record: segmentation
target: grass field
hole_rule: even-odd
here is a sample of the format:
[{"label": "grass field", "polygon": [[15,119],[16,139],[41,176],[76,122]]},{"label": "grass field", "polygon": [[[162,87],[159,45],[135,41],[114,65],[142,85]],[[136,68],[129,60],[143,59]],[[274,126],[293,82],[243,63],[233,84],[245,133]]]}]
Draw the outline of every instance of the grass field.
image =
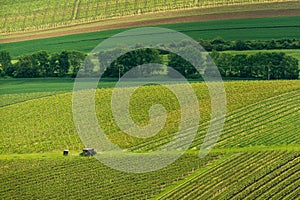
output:
[{"label": "grass field", "polygon": [[[223,20],[204,22],[183,23],[158,26],[175,30],[183,33],[191,37],[196,40],[201,39],[213,39],[220,36],[226,40],[266,40],[286,38],[300,38],[300,32],[299,25],[300,17],[278,17],[274,18],[247,19],[227,20]],[[0,49],[9,51],[13,57],[34,52],[38,50],[45,50],[49,52],[60,52],[64,50],[77,50],[85,52],[89,52],[98,45],[101,41],[122,31],[127,29],[114,30],[88,33],[65,36],[43,39],[4,44],[0,44]]]},{"label": "grass field", "polygon": [[[192,0],[143,0],[139,1],[129,0],[108,0],[104,1],[90,0],[69,0],[61,1],[57,0],[53,1],[44,0],[34,1],[32,0],[28,1],[24,0],[20,1],[3,0],[1,3],[0,17],[1,31],[2,33],[9,32],[15,32],[19,31],[44,29],[88,22],[116,17],[136,15],[148,13],[195,8],[215,7],[220,6],[236,5],[277,2],[283,2],[278,0],[236,0],[232,1],[218,0],[211,1],[207,0],[196,1]],[[284,2],[289,2],[288,0]]]}]

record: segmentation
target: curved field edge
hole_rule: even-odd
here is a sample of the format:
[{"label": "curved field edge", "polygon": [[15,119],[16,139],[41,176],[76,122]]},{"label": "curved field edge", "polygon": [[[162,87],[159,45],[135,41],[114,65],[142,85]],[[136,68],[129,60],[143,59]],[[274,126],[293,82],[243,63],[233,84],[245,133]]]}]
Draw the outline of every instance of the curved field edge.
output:
[{"label": "curved field edge", "polygon": [[36,92],[34,93],[28,93],[10,94],[4,94],[0,95],[1,102],[0,103],[0,107],[10,106],[15,104],[25,102],[31,100],[33,100],[45,97],[54,95],[59,93],[61,92]]},{"label": "curved field edge", "polygon": [[[75,128],[72,113],[72,108],[71,93],[65,93],[4,107],[0,109],[0,122],[4,125],[0,128],[1,136],[1,154],[14,153],[26,153],[56,151],[60,151],[63,149],[69,149],[72,151],[80,151],[83,146]],[[149,93],[152,100],[147,99],[148,103],[139,100],[143,97],[138,95],[132,100],[136,109],[132,112],[134,118],[140,122],[147,121],[148,111],[149,106],[157,100],[164,102],[166,107],[170,112],[170,123],[167,124],[160,134],[152,138],[141,140],[131,137],[124,133],[118,130],[118,126],[113,120],[110,108],[110,100],[112,89],[101,89],[96,93],[100,101],[95,106],[102,109],[96,110],[101,124],[111,140],[123,148],[129,148],[139,145],[145,145],[149,142],[154,141],[169,134],[174,133],[178,118],[177,107],[172,100],[173,97],[167,93],[160,95],[162,90],[153,85],[140,89],[141,94]],[[224,82],[227,94],[227,112],[230,113],[235,111],[248,105],[255,104],[266,99],[290,92],[299,90],[300,85],[300,81],[245,81],[241,82]],[[197,83],[192,85],[196,92],[199,101],[203,122],[209,120],[210,113],[209,108],[209,97],[206,87],[204,83]],[[293,118],[292,121],[296,122],[297,118]],[[201,142],[201,138],[197,142]]]},{"label": "curved field edge", "polygon": [[[299,192],[296,181],[300,178],[299,170],[300,162],[300,156],[299,152],[293,152],[283,151],[271,152],[247,152],[234,154],[223,162],[203,173],[193,174],[191,179],[187,178],[186,182],[177,185],[177,187],[167,189],[162,193],[153,199],[192,199],[196,198],[223,199],[238,199],[269,198],[282,198],[288,195],[290,192],[295,190]],[[284,192],[280,191],[284,188]]]},{"label": "curved field edge", "polygon": [[298,15],[299,11],[295,11],[300,7],[299,1],[290,1],[286,2],[268,2],[256,4],[252,4],[247,3],[243,5],[238,4],[233,6],[230,5],[207,8],[179,10],[160,12],[151,14],[151,13],[126,17],[122,17],[103,20],[74,25],[66,25],[59,27],[36,31],[28,31],[16,33],[5,34],[1,34],[2,39],[0,39],[0,43],[14,42],[42,38],[58,36],[71,34],[97,31],[102,30],[108,30],[122,28],[127,28],[139,26],[145,26],[161,24],[166,24],[182,22],[202,21],[226,19],[249,18],[280,16],[293,16]]}]

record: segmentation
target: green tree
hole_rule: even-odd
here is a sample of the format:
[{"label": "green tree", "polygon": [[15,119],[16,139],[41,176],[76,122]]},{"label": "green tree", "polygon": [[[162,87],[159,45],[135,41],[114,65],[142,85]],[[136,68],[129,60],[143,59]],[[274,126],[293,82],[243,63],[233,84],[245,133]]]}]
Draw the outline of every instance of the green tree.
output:
[{"label": "green tree", "polygon": [[[162,61],[159,50],[155,49],[146,48],[144,49],[136,49],[138,50],[128,52],[122,55],[109,66],[104,73],[104,76],[109,77],[118,77],[123,75],[128,71],[134,67],[135,67],[145,64],[153,63],[157,63],[162,64]],[[147,76],[152,74],[157,71],[162,70],[155,67],[142,68],[138,67],[138,74],[135,74],[136,78],[138,76]],[[106,52],[105,58],[110,58],[110,54],[113,52]],[[125,49],[113,50],[119,54]],[[106,62],[102,60],[102,64]]]},{"label": "green tree", "polygon": [[235,50],[248,50],[249,48],[249,47],[246,43],[246,42],[241,40],[237,40],[234,45],[233,48]]},{"label": "green tree", "polygon": [[53,71],[51,70],[49,60],[49,56],[47,52],[45,51],[40,51],[33,54],[32,55],[33,57],[36,61],[39,72],[39,76],[46,77],[52,76],[53,75]]},{"label": "green tree", "polygon": [[68,53],[67,51],[63,51],[59,54],[58,59],[58,64],[59,68],[57,70],[58,76],[63,77],[63,76],[67,76],[69,71],[70,65],[70,63],[68,57]]},{"label": "green tree", "polygon": [[0,64],[2,69],[2,73],[4,73],[8,76],[12,76],[14,71],[14,67],[11,62],[11,57],[8,51],[4,50],[2,51],[0,51]]},{"label": "green tree", "polygon": [[31,78],[38,77],[39,75],[39,70],[37,60],[32,56],[34,55],[25,55],[18,58],[18,62],[16,64],[15,70],[13,76],[19,78]]},{"label": "green tree", "polygon": [[49,66],[48,75],[49,77],[53,76],[57,76],[58,71],[59,67],[59,54],[55,52],[56,53],[51,54],[50,58],[49,59]]},{"label": "green tree", "polygon": [[243,78],[247,77],[251,77],[251,66],[249,66],[248,61],[248,56],[244,54],[238,54],[233,57],[232,60],[233,75],[237,77],[243,77]]},{"label": "green tree", "polygon": [[71,51],[66,53],[69,55],[67,56],[70,64],[70,68],[72,77],[75,77],[76,76],[78,72],[80,67],[82,64],[84,60],[86,55],[84,53],[76,51]]},{"label": "green tree", "polygon": [[284,55],[284,56],[280,63],[281,66],[285,66],[285,69],[281,75],[283,76],[280,78],[289,79],[298,79],[299,77],[299,64],[297,59],[290,56]]},{"label": "green tree", "polygon": [[94,71],[95,66],[90,57],[86,57],[86,59],[84,61],[82,66],[84,66],[80,69],[82,70],[81,73],[82,74],[85,76],[92,76]]}]

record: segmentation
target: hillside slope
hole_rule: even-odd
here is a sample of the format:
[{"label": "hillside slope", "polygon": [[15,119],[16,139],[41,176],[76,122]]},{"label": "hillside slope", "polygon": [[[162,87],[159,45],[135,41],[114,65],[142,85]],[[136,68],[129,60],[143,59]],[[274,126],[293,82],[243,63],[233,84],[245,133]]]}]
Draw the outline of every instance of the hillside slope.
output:
[{"label": "hillside slope", "polygon": [[[44,10],[60,4],[67,4],[62,6],[69,9],[58,10],[60,12],[71,14],[75,11],[70,7],[66,6],[70,1],[60,2],[58,4],[44,5],[45,1],[39,0],[40,4],[35,5],[37,10],[25,10],[23,14],[17,17],[13,17],[21,5],[23,10],[35,6],[30,5],[32,1],[28,1],[26,5],[23,5],[22,2],[15,2],[15,8],[5,10],[5,6],[2,7],[2,31],[5,31],[0,36],[0,43],[4,43],[53,37],[58,36],[99,31],[123,28],[128,28],[140,26],[151,26],[160,24],[164,24],[202,21],[228,19],[251,18],[276,17],[281,16],[299,16],[300,2],[287,0],[282,2],[277,0],[255,1],[250,2],[245,0],[233,1],[204,1],[213,6],[207,6],[196,4],[194,6],[185,1],[185,5],[180,1],[176,1],[178,5],[183,6],[185,9],[176,9],[176,7],[165,6],[165,3],[161,5],[165,8],[157,11],[146,12],[142,14],[137,14],[113,18],[110,17],[100,20],[96,17],[89,18],[88,14],[81,19],[75,20],[71,17],[66,17],[65,15],[57,16],[57,10],[48,11],[46,15]],[[86,9],[83,13],[88,13],[99,16],[97,15],[103,11],[92,10]],[[100,6],[97,1],[89,2],[86,6],[92,6],[94,4],[93,10]],[[148,2],[145,6],[154,6]],[[72,3],[78,4],[78,0]],[[60,22],[50,22],[57,20]],[[37,9],[40,5],[41,9]],[[10,7],[10,4],[5,5]],[[42,23],[40,26],[38,23]]]}]

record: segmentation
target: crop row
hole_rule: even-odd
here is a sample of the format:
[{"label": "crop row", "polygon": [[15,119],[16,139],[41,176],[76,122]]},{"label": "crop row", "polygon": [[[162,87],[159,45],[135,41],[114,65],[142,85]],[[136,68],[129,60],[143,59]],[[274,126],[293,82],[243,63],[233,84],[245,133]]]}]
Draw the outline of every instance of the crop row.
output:
[{"label": "crop row", "polygon": [[[294,91],[277,97],[268,99],[248,106],[246,107],[232,112],[227,115],[225,125],[220,138],[217,144],[217,147],[240,147],[260,145],[270,145],[297,144],[300,142],[297,133],[297,125],[300,119],[297,113],[299,110],[299,99],[300,95],[299,91]],[[172,139],[170,135],[147,143],[142,144],[132,148],[131,149],[135,151],[146,151],[156,149],[168,143]],[[198,133],[191,147],[191,148],[200,147],[208,127],[208,123],[204,123],[198,127]],[[187,131],[182,133],[179,140],[183,141],[183,139],[191,132]]]},{"label": "crop row", "polygon": [[[298,139],[293,131],[299,120],[292,109],[297,109],[297,96],[291,97],[284,95],[280,101],[288,100],[285,106],[284,102],[279,108],[275,102],[276,98],[272,100],[268,98],[282,94],[286,92],[295,91],[299,86],[300,81],[286,81],[264,82],[249,81],[245,82],[229,82],[224,84],[227,92],[228,112],[230,113],[240,108],[237,113],[227,118],[223,136],[221,136],[220,145],[222,145],[223,138],[227,141],[226,146],[231,142],[233,147],[236,141],[244,143],[243,145],[258,144],[277,144],[281,141],[290,143],[293,139],[297,144]],[[67,148],[71,150],[80,150],[83,146],[77,133],[73,119],[72,108],[72,98],[70,93],[65,93],[37,99],[0,108],[0,153],[21,153],[40,152],[60,150]],[[130,114],[133,120],[138,124],[145,124],[149,123],[149,116],[148,112],[151,106],[155,104],[162,104],[168,112],[166,125],[156,136],[145,139],[141,139],[130,136],[121,131],[112,114],[111,107],[111,99],[112,89],[103,89],[97,90],[96,101],[96,111],[99,122],[111,141],[119,145],[123,148],[129,148],[134,147],[134,149],[144,151],[153,150],[170,141],[173,137],[178,128],[180,121],[180,112],[178,103],[175,97],[170,91],[158,86],[147,86],[137,90],[130,102],[131,106]],[[246,126],[248,122],[244,124],[247,115],[252,119],[265,126],[269,122],[273,122],[274,128],[274,141],[267,132],[263,131],[258,135],[246,141],[238,140],[234,140],[234,137],[242,138],[236,124],[241,125],[251,133],[252,125]],[[209,98],[205,84],[200,83],[192,85],[195,90],[200,106],[201,122],[208,121],[210,115],[209,102]],[[205,135],[207,124],[202,123],[198,131],[198,135],[194,146],[198,147],[201,143],[201,139]],[[270,102],[269,108],[265,108],[257,103],[265,99]],[[263,109],[267,114],[270,109],[269,114],[264,118],[259,118],[255,119],[255,116],[263,113]],[[280,134],[282,127],[286,127],[286,132],[288,136],[284,137],[284,134]],[[265,134],[269,142],[265,142],[256,139],[262,138]],[[277,109],[283,113],[272,112]],[[249,107],[241,108],[256,103]],[[241,120],[234,120],[241,118]],[[280,126],[276,125],[278,122]]]},{"label": "crop row", "polygon": [[141,174],[132,174],[118,171],[109,168],[93,158],[82,158],[73,156],[62,158],[50,158],[16,159],[1,160],[0,171],[0,187],[1,197],[5,199],[33,198],[37,199],[43,198],[52,199],[72,198],[81,199],[85,198],[90,199],[131,199],[135,198],[142,199],[149,198],[159,193],[165,188],[177,181],[183,179],[187,176],[208,163],[221,158],[222,154],[211,155],[204,159],[199,159],[196,154],[185,154],[179,160],[163,169],[153,172]]},{"label": "crop row", "polygon": [[227,160],[221,165],[219,165],[205,173],[200,175],[195,179],[164,195],[161,199],[208,199],[254,199],[265,199],[273,196],[280,200],[288,194],[281,191],[287,187],[289,192],[294,187],[299,193],[299,189],[295,184],[295,180],[299,179],[299,160],[300,156],[299,152],[278,152],[252,153],[242,153],[238,156],[236,155]]},{"label": "crop row", "polygon": [[31,93],[13,94],[4,94],[0,95],[1,100],[0,105],[0,107],[2,107],[18,103],[26,101],[35,99],[52,95],[56,94],[58,92],[34,92],[36,93]]},{"label": "crop row", "polygon": [[56,0],[37,0],[21,1],[5,0],[1,2],[0,15],[0,28],[1,32],[11,32],[36,29],[43,29],[47,28],[92,21],[114,17],[123,16],[128,16],[146,13],[182,9],[202,7],[211,7],[231,5],[249,4],[271,2],[281,2],[281,0],[212,0],[200,0],[196,1],[192,0],[107,0],[103,1],[95,0],[66,0],[62,1]]}]

